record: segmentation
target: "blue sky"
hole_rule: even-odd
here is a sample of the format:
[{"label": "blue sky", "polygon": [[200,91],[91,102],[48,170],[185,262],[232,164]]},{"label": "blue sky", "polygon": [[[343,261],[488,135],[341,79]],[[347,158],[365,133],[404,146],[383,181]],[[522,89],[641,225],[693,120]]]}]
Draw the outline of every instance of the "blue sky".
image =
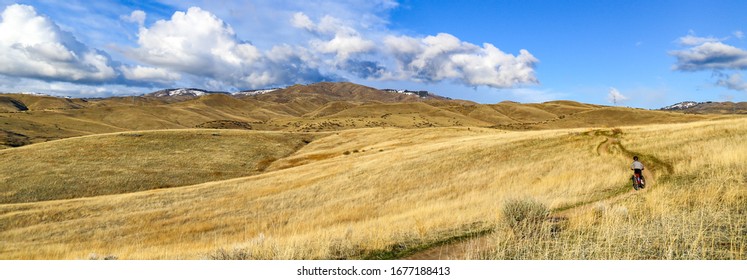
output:
[{"label": "blue sky", "polygon": [[747,40],[744,33],[747,29],[746,1],[436,1],[392,0],[314,1],[149,1],[0,1],[0,92],[37,92],[80,97],[140,94],[163,88],[190,87],[229,91],[274,87],[322,81],[349,81],[379,88],[400,88],[426,90],[445,96],[491,104],[502,101],[539,102],[564,99],[587,103],[656,108],[687,100],[702,101],[747,101]]}]

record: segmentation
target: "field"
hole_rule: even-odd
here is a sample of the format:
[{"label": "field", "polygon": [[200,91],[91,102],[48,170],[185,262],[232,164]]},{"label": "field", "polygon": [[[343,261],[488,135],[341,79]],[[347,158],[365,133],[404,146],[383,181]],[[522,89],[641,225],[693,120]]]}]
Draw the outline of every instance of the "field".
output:
[{"label": "field", "polygon": [[[117,133],[72,138],[2,150],[2,158],[14,158],[0,172],[4,183],[24,176],[28,178],[3,187],[0,208],[0,259],[87,259],[94,255],[130,259],[318,259],[407,258],[435,249],[432,258],[503,259],[745,259],[747,246],[747,147],[747,120],[735,117],[670,124],[643,124],[614,127],[562,128],[573,116],[534,126],[558,124],[559,129],[520,131],[470,126],[414,128],[377,127],[302,134],[291,131],[204,130],[200,129]],[[647,189],[634,193],[629,186],[630,154],[639,154],[652,174]],[[76,191],[55,182],[87,177],[90,183]],[[84,146],[113,155],[99,157]],[[127,164],[142,159],[136,166],[150,166],[140,170]],[[160,176],[139,176],[155,169]],[[97,141],[109,141],[107,145],[95,147]],[[86,168],[86,163],[107,168]],[[110,177],[100,169],[119,175]]]}]

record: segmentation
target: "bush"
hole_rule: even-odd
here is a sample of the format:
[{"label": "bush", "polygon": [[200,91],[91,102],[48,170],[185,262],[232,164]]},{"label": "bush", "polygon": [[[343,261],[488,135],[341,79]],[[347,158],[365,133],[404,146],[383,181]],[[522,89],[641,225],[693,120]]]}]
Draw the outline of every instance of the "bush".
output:
[{"label": "bush", "polygon": [[110,254],[105,256],[101,256],[95,253],[91,253],[88,258],[90,260],[118,260],[118,257]]},{"label": "bush", "polygon": [[541,235],[544,231],[546,221],[549,215],[549,210],[545,205],[537,201],[524,199],[524,200],[515,199],[506,202],[503,207],[503,217],[509,227],[517,237],[523,238],[537,236]]},{"label": "bush", "polygon": [[209,259],[214,260],[248,260],[252,259],[252,255],[248,249],[242,248],[235,248],[232,250],[227,250],[222,248],[215,251],[208,256]]}]

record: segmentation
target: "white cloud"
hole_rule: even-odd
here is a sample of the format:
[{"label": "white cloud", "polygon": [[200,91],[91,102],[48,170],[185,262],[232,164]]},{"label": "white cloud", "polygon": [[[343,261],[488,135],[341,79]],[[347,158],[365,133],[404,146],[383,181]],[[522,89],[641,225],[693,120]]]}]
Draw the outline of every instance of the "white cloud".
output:
[{"label": "white cloud", "polygon": [[146,87],[120,84],[95,85],[75,83],[75,82],[52,81],[15,77],[11,77],[0,75],[0,85],[2,85],[2,90],[6,92],[32,92],[50,94],[60,96],[89,97],[97,97],[117,95],[136,95],[154,91]]},{"label": "white cloud", "polygon": [[[323,74],[320,69],[321,65],[315,55],[306,48],[284,44],[274,46],[268,51],[263,52],[251,44],[239,39],[231,26],[213,14],[198,7],[191,7],[185,12],[175,12],[170,20],[159,20],[149,27],[140,28],[137,47],[131,50],[130,55],[136,60],[156,67],[159,71],[144,70],[149,68],[141,68],[141,76],[132,71],[125,73],[133,77],[144,77],[148,75],[154,78],[169,80],[177,76],[164,74],[182,73],[189,74],[194,78],[203,80],[204,85],[220,88],[230,87],[241,88],[251,88],[335,79],[333,75]],[[353,53],[363,50],[366,46],[359,41],[349,38],[330,41],[317,45],[318,51],[337,54],[342,59],[346,59]],[[302,14],[296,14],[290,22],[300,28],[316,29],[320,28]]]},{"label": "white cloud", "polygon": [[125,78],[132,80],[144,81],[160,83],[164,83],[166,84],[177,81],[181,79],[181,75],[177,73],[172,72],[162,68],[147,67],[138,65],[133,67],[131,66],[122,66],[120,69]]},{"label": "white cloud", "polygon": [[136,23],[140,26],[143,26],[146,18],[146,14],[144,11],[140,10],[134,10],[130,15],[126,16],[121,16],[121,19],[128,22]]},{"label": "white cloud", "polygon": [[316,40],[311,42],[311,44],[314,48],[322,53],[331,54],[335,54],[338,61],[342,62],[347,60],[354,54],[370,52],[374,49],[375,43],[372,41],[364,39],[359,36],[352,36],[341,34],[337,34],[334,38],[329,41],[324,41]]},{"label": "white cloud", "polygon": [[[423,82],[436,82],[450,80],[471,86],[487,86],[497,88],[508,88],[528,84],[537,84],[538,81],[534,74],[534,65],[539,61],[526,50],[520,50],[518,57],[505,53],[489,43],[485,43],[482,47],[462,41],[453,35],[445,33],[420,38],[405,36],[367,34],[373,37],[364,37],[351,24],[330,16],[324,16],[317,24],[302,12],[294,14],[291,20],[293,26],[309,31],[317,37],[309,42],[312,49],[322,54],[331,54],[335,56],[333,63],[335,67],[365,78],[400,80],[415,80]],[[384,45],[374,43],[382,40]]]},{"label": "white cloud", "polygon": [[384,41],[388,52],[396,59],[400,78],[410,78],[423,81],[434,82],[450,79],[455,80],[470,86],[488,86],[498,88],[508,88],[525,84],[537,84],[538,81],[534,74],[534,67],[538,60],[526,50],[520,50],[518,57],[505,53],[491,44],[486,43],[481,47],[462,41],[450,34],[442,33],[435,36],[428,36],[424,38],[415,38],[407,36],[389,36]]},{"label": "white cloud", "polygon": [[674,51],[669,53],[677,58],[677,62],[674,68],[675,70],[688,71],[711,70],[747,69],[747,51],[742,49],[719,42],[706,42],[686,50]]},{"label": "white cloud", "polygon": [[314,31],[315,29],[315,25],[308,16],[301,12],[296,12],[293,16],[291,20],[291,23],[294,27],[299,28],[305,29],[308,31]]},{"label": "white cloud", "polygon": [[197,75],[203,75],[215,78],[221,76],[230,75],[245,68],[260,59],[260,52],[252,45],[238,40],[232,28],[214,15],[197,7],[193,7],[184,12],[175,12],[170,20],[160,20],[156,22],[149,28],[144,27],[139,30],[138,47],[133,52],[133,56],[139,60],[157,66]]},{"label": "white cloud", "polygon": [[687,46],[694,46],[699,45],[710,42],[720,42],[724,40],[722,39],[721,39],[713,37],[698,37],[691,33],[686,36],[679,38],[678,41],[681,44]]},{"label": "white cloud", "polygon": [[366,53],[373,51],[376,45],[373,41],[362,37],[354,28],[350,27],[340,20],[330,16],[324,16],[317,25],[307,16],[302,11],[294,14],[291,22],[293,26],[304,29],[315,34],[321,38],[309,41],[312,48],[323,54],[334,54],[336,59],[335,64],[342,65],[349,59],[357,54]]},{"label": "white cloud", "polygon": [[[83,14],[91,14],[104,6],[107,12],[95,18],[106,18],[108,25],[117,24],[120,35],[100,32],[104,27],[85,27],[95,20],[77,21],[62,28],[46,16],[40,15],[30,6],[12,5],[4,10],[0,30],[0,76],[24,77],[46,81],[68,81],[74,83],[144,86],[171,84],[199,87],[208,86],[212,89],[251,88],[347,79],[356,77],[379,81],[407,81],[435,83],[445,81],[476,87],[511,88],[526,84],[537,84],[533,66],[539,61],[526,50],[520,50],[516,55],[505,53],[490,43],[476,45],[444,33],[431,36],[402,36],[388,29],[387,12],[398,5],[395,0],[318,1],[313,2],[281,0],[268,2],[204,2],[202,7],[185,7],[189,2],[172,2],[163,9],[134,10],[126,5],[79,5]],[[97,46],[115,50],[112,54],[123,63],[114,60],[105,52],[89,47],[62,29],[71,30],[89,41],[94,40]],[[137,23],[137,39],[126,35],[136,28],[123,22]],[[172,7],[184,7],[169,17]],[[246,39],[257,40],[258,44],[250,43]]]},{"label": "white cloud", "polygon": [[[683,50],[671,51],[669,54],[677,58],[677,62],[673,67],[674,70],[693,72],[696,71],[712,71],[714,77],[719,77],[714,85],[725,87],[729,89],[741,91],[747,91],[747,84],[742,79],[740,73],[734,72],[747,69],[747,50],[722,43],[729,38],[719,39],[710,37],[706,39],[688,39],[683,41],[691,43],[689,49]],[[744,39],[744,33],[741,31],[736,31],[732,33],[739,40]],[[684,38],[693,37],[692,33]]]},{"label": "white cloud", "polygon": [[608,101],[616,105],[628,100],[628,97],[625,96],[619,92],[620,91],[613,87],[612,86],[609,90],[608,97]]},{"label": "white cloud", "polygon": [[723,86],[733,90],[743,91],[747,92],[747,82],[743,80],[741,74],[739,73],[735,73],[731,75],[730,75],[724,79],[720,79],[717,83],[717,85]]},{"label": "white cloud", "polygon": [[740,40],[745,38],[745,35],[743,31],[739,30],[738,30],[734,32],[733,31],[733,35],[738,39],[740,39]]},{"label": "white cloud", "polygon": [[46,17],[37,14],[32,6],[14,4],[6,7],[2,14],[2,21],[0,21],[0,74],[11,76],[89,83],[109,81],[116,78],[117,74],[108,56],[102,52],[89,48],[80,42],[71,34],[62,30],[56,24]]}]

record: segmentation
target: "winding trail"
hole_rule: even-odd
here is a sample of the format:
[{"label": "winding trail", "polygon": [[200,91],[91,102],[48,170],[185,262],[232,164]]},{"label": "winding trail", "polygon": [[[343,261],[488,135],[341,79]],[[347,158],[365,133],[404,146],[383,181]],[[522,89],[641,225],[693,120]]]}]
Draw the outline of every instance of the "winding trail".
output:
[{"label": "winding trail", "polygon": [[[432,247],[421,251],[415,252],[407,256],[400,258],[407,260],[462,260],[466,259],[471,255],[478,255],[483,251],[489,250],[491,242],[495,242],[490,238],[490,232],[481,233],[469,238],[464,238],[453,242]],[[575,217],[594,209],[595,205],[601,203],[610,205],[623,200],[639,192],[645,192],[656,184],[656,179],[651,169],[657,170],[662,167],[665,174],[672,174],[672,166],[652,156],[645,156],[651,161],[646,163],[647,168],[643,170],[643,175],[646,180],[646,188],[642,190],[636,191],[629,185],[627,185],[628,192],[623,190],[603,199],[583,202],[569,208],[550,213],[548,220],[555,223]],[[623,156],[627,159],[631,158],[635,153],[627,150],[621,145],[617,134],[613,132],[603,131],[596,131],[596,135],[600,136],[604,136],[604,140],[597,146],[596,151],[599,156]]]}]

